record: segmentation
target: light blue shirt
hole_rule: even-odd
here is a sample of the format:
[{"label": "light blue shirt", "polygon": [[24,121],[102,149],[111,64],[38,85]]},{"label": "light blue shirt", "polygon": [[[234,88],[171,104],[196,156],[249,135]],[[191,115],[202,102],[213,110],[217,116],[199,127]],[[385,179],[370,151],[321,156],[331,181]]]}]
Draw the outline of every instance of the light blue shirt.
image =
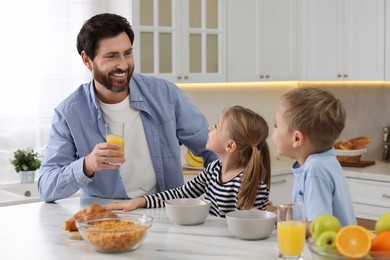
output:
[{"label": "light blue shirt", "polygon": [[[98,104],[93,85],[93,81],[82,85],[55,109],[48,144],[39,173],[38,188],[42,199],[47,202],[69,197],[80,190],[82,194],[99,197],[117,199],[128,198],[120,175],[119,170],[103,170],[95,172],[93,176],[89,177],[85,176],[83,170],[84,157],[90,153],[98,143],[105,142],[105,121]],[[179,141],[194,152],[197,156],[202,156],[206,165],[216,159],[216,155],[205,149],[208,136],[208,124],[206,119],[190,101],[186,95],[173,83],[152,77],[138,74],[134,74],[130,82],[130,106],[140,111],[159,191],[178,187],[184,184],[181,162],[181,154]]]},{"label": "light blue shirt", "polygon": [[323,214],[330,214],[335,216],[340,222],[341,226],[352,224],[356,224],[356,220],[355,213],[348,185],[341,166],[337,160],[335,152],[333,148],[323,153],[309,155],[302,167],[296,161],[292,168],[295,178],[292,197],[294,202],[302,202],[305,204],[308,221],[312,221],[317,216]]}]

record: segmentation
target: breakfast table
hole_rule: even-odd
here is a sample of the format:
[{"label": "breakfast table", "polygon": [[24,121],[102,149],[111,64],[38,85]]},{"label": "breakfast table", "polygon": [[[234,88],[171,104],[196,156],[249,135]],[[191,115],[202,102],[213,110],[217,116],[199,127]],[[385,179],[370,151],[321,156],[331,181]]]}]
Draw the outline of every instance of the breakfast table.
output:
[{"label": "breakfast table", "polygon": [[[278,249],[275,229],[267,239],[250,241],[238,239],[231,234],[227,227],[226,219],[209,215],[204,224],[193,226],[179,226],[170,221],[164,208],[150,209],[138,209],[134,212],[149,214],[153,216],[153,223],[142,245],[134,251],[124,253],[108,254],[96,252],[82,240],[72,240],[68,238],[68,232],[62,229],[62,223],[78,211],[87,207],[93,203],[103,205],[108,204],[111,200],[87,197],[77,197],[61,200],[51,203],[38,202],[4,207],[0,207],[0,259],[37,259],[41,260],[52,259],[60,260],[79,259],[92,259],[96,260],[107,259],[269,259],[278,259]],[[313,259],[311,253],[306,244],[304,254],[306,260]]]}]

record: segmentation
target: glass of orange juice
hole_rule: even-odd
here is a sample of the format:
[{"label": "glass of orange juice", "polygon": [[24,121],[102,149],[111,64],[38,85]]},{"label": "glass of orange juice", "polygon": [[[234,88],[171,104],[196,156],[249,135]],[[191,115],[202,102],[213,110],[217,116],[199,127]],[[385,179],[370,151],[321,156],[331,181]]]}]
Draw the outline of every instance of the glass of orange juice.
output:
[{"label": "glass of orange juice", "polygon": [[[107,143],[120,145],[119,151],[124,152],[124,123],[122,122],[112,122],[110,123],[106,123],[105,127],[106,129],[106,141]],[[121,163],[110,162],[109,164],[114,165],[120,165]]]},{"label": "glass of orange juice", "polygon": [[303,259],[303,254],[306,235],[305,233],[306,221],[306,217],[304,205],[303,203],[287,203],[285,204],[281,204],[277,206],[277,235],[279,251],[279,258],[284,259]]}]

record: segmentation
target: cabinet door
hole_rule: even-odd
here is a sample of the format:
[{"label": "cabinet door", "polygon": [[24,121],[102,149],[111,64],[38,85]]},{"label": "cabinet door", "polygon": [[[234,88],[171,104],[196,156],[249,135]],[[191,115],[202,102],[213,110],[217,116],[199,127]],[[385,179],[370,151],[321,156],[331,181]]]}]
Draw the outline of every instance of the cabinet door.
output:
[{"label": "cabinet door", "polygon": [[228,12],[227,10],[228,46],[228,81],[290,80],[297,79],[297,31],[296,21],[297,7],[297,1],[293,0],[265,0],[261,1],[255,0],[229,0],[227,3]]},{"label": "cabinet door", "polygon": [[291,201],[292,199],[292,191],[293,187],[294,177],[292,173],[288,174],[280,175],[274,176],[274,174],[271,178],[271,182],[270,199],[273,203],[275,205]]},{"label": "cabinet door", "polygon": [[386,2],[385,13],[385,58],[385,80],[388,81],[390,80],[390,2],[388,1]]},{"label": "cabinet door", "polygon": [[348,182],[357,217],[362,217],[372,219],[376,219],[384,213],[390,211],[390,182],[376,181],[366,180],[362,179],[348,178]]},{"label": "cabinet door", "polygon": [[307,79],[312,80],[338,80],[342,78],[343,64],[342,45],[343,39],[343,4],[344,0],[304,0],[304,13],[308,16],[304,23],[305,40],[307,45]]},{"label": "cabinet door", "polygon": [[180,31],[180,22],[177,21],[180,17],[181,12],[176,10],[180,10],[180,5],[181,1],[165,0],[134,0],[132,3],[132,24],[135,35],[133,46],[134,51],[135,71],[156,76],[160,76],[169,80],[174,79],[176,75],[182,72],[177,70],[182,67],[177,64],[174,57],[178,56],[181,51],[181,46],[178,40],[178,35]]},{"label": "cabinet door", "polygon": [[226,81],[226,7],[225,1],[220,0],[134,0],[132,4],[133,22],[135,34],[134,52],[136,71],[164,78],[173,82],[199,82]]},{"label": "cabinet door", "polygon": [[310,80],[384,80],[384,15],[385,11],[384,0],[305,0],[304,8],[307,15],[307,19],[304,23],[304,30],[307,33],[305,39],[307,42],[307,63],[306,67],[307,73],[306,78]]},{"label": "cabinet door", "polygon": [[226,71],[226,4],[225,0],[182,0],[181,31],[181,39],[182,51],[178,62],[182,67],[181,82],[223,82],[227,80]]},{"label": "cabinet door", "polygon": [[344,78],[354,80],[384,80],[384,75],[385,21],[385,7],[384,0],[348,0],[346,3],[345,26],[344,57]]}]

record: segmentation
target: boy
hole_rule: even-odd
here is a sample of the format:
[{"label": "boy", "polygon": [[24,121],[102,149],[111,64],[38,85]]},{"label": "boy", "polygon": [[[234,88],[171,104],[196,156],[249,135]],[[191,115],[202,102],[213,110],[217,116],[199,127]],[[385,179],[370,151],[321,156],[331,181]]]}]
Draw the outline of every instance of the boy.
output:
[{"label": "boy", "polygon": [[356,219],[348,185],[341,166],[337,160],[333,144],[343,130],[345,125],[346,113],[340,101],[330,92],[314,88],[297,88],[288,92],[281,97],[277,108],[273,136],[273,140],[279,153],[296,160],[292,167],[295,178],[292,197],[293,202],[304,202],[306,209],[308,224],[317,216],[323,214],[331,214],[339,219],[341,226],[356,224]]}]

